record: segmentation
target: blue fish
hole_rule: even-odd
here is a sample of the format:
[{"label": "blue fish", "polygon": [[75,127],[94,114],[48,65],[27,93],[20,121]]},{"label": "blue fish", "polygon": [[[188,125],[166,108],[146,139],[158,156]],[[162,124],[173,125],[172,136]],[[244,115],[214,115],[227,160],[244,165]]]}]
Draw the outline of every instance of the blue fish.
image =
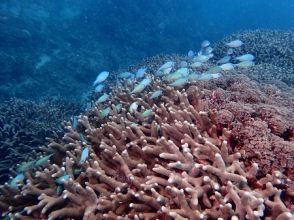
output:
[{"label": "blue fish", "polygon": [[35,167],[42,166],[47,163],[49,159],[54,155],[52,154],[45,156],[40,158],[40,159],[36,161],[35,166]]},{"label": "blue fish", "polygon": [[75,129],[77,129],[78,123],[78,116],[73,116],[72,128],[73,127]]},{"label": "blue fish", "polygon": [[90,148],[86,147],[82,150],[81,158],[80,159],[80,163],[84,163],[88,157],[89,155],[89,149]]},{"label": "blue fish", "polygon": [[140,78],[144,77],[145,73],[147,68],[140,68],[136,73],[136,78]]},{"label": "blue fish", "polygon": [[150,97],[150,99],[155,99],[162,95],[163,91],[161,90],[156,90],[155,93],[154,91]]},{"label": "blue fish", "polygon": [[23,183],[23,182],[25,178],[24,174],[22,173],[20,173],[12,179],[9,185],[14,188],[17,188],[19,183]]},{"label": "blue fish", "polygon": [[71,175],[67,174],[62,176],[61,176],[56,179],[55,182],[58,184],[62,184],[67,181],[71,178]]},{"label": "blue fish", "polygon": [[109,75],[109,72],[105,71],[104,71],[100,73],[99,73],[96,79],[93,84],[93,86],[95,86],[100,83],[106,80]]},{"label": "blue fish", "polygon": [[95,88],[95,92],[98,93],[102,92],[105,86],[104,84],[98,84]]},{"label": "blue fish", "polygon": [[119,104],[115,105],[115,110],[119,113],[122,109],[122,104]]},{"label": "blue fish", "polygon": [[80,137],[82,142],[89,144],[89,142],[87,141],[82,133],[79,133]]}]

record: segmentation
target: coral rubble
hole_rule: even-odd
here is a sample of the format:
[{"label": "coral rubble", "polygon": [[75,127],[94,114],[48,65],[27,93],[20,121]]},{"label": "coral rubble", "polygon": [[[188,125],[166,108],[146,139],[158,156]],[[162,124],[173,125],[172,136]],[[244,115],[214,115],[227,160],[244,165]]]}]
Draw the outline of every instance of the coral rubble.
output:
[{"label": "coral rubble", "polygon": [[[288,187],[291,181],[278,167],[265,175],[259,173],[259,164],[246,160],[247,151],[241,149],[235,152],[234,132],[238,126],[229,126],[234,122],[233,101],[229,102],[231,109],[220,109],[218,102],[226,102],[226,95],[230,99],[236,98],[237,92],[233,92],[234,86],[229,87],[233,93],[212,90],[215,85],[229,84],[229,79],[217,79],[208,85],[188,83],[183,89],[175,89],[156,81],[145,92],[130,95],[130,90],[119,89],[113,92],[112,99],[105,104],[98,104],[87,113],[79,116],[77,125],[69,122],[65,126],[66,132],[62,139],[55,139],[44,149],[53,155],[42,160],[41,166],[24,170],[23,180],[13,179],[18,184],[12,186],[11,182],[1,187],[0,207],[3,215],[13,219],[138,219],[175,219],[179,220],[190,219],[271,219],[284,220],[294,219],[291,210],[291,200],[293,193]],[[274,133],[279,134],[285,130],[277,118],[272,121]],[[149,99],[149,93],[160,88],[163,95],[155,99]],[[262,99],[253,93],[243,99],[254,103]],[[110,106],[109,116],[101,113],[103,105]],[[263,110],[260,105],[259,115],[271,115]],[[134,102],[138,103],[129,111],[129,107]],[[241,110],[246,114],[252,111],[249,106],[247,111]],[[238,108],[247,108],[245,104]],[[215,100],[215,107],[210,106]]]}]

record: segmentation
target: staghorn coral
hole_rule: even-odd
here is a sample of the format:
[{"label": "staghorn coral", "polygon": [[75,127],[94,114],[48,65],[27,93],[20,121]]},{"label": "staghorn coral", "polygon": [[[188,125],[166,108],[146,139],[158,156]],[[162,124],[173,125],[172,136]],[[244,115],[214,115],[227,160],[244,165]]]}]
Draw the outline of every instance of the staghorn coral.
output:
[{"label": "staghorn coral", "polygon": [[38,103],[30,101],[26,101],[19,99],[12,99],[9,101],[5,102],[0,105],[0,148],[1,152],[0,175],[0,182],[4,182],[7,178],[9,174],[8,169],[13,168],[19,163],[23,161],[26,161],[37,156],[41,152],[38,148],[46,143],[46,137],[57,137],[61,135],[62,131],[60,124],[63,120],[67,120],[71,116],[81,111],[81,107],[79,104],[68,102],[70,101],[48,99]]},{"label": "staghorn coral", "polygon": [[[290,193],[286,190],[289,181],[279,170],[262,177],[257,176],[258,163],[243,163],[245,152],[230,152],[231,133],[228,129],[218,128],[214,122],[218,112],[208,108],[205,92],[192,85],[187,87],[181,92],[156,82],[152,87],[163,89],[163,96],[158,100],[149,100],[146,93],[137,96],[129,95],[129,91],[116,91],[108,105],[113,107],[109,118],[101,118],[101,106],[97,106],[85,115],[80,115],[76,129],[69,122],[66,127],[67,131],[62,139],[52,140],[45,150],[54,154],[48,163],[42,168],[29,169],[25,171],[26,181],[13,188],[7,184],[1,187],[0,207],[5,216],[15,219],[137,219],[175,219],[179,220],[190,219],[257,219],[261,217],[269,219],[293,219],[293,215],[284,203],[289,204]],[[131,113],[127,111],[130,104],[135,101],[139,103],[139,108]],[[119,102],[124,106],[120,111],[114,106]],[[153,109],[150,115],[142,114],[149,109]],[[89,150],[84,162],[85,149]]]}]

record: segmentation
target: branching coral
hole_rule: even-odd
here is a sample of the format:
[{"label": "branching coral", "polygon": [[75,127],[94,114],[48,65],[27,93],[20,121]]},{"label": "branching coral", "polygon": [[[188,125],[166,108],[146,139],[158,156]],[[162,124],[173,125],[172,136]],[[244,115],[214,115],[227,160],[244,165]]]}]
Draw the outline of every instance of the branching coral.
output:
[{"label": "branching coral", "polygon": [[17,99],[13,99],[0,105],[0,151],[1,149],[0,181],[3,182],[7,177],[9,168],[13,168],[18,163],[35,157],[39,152],[38,147],[44,145],[45,139],[47,137],[58,137],[61,133],[62,129],[59,124],[64,120],[81,111],[81,106],[78,104],[72,103],[68,101],[56,100],[46,100],[39,103]]},{"label": "branching coral", "polygon": [[[29,169],[25,171],[26,182],[13,189],[8,183],[1,188],[0,206],[5,215],[13,219],[113,219],[175,219],[179,220],[190,219],[258,219],[262,218],[283,220],[293,219],[291,212],[284,204],[289,198],[286,188],[289,181],[279,170],[262,177],[258,176],[258,163],[243,163],[245,152],[231,152],[231,130],[223,128],[218,128],[214,122],[218,112],[208,108],[204,92],[195,86],[188,86],[181,92],[156,82],[151,87],[163,89],[163,96],[156,100],[148,99],[146,92],[140,96],[130,95],[129,91],[117,91],[108,105],[112,106],[109,118],[101,117],[100,107],[95,107],[86,115],[80,115],[76,129],[69,122],[66,127],[67,131],[62,140],[52,141],[46,149],[54,154],[43,168]],[[130,113],[127,109],[132,102],[138,102],[138,108]],[[123,104],[122,109],[116,107],[117,103]],[[141,114],[151,109],[152,114]]]}]

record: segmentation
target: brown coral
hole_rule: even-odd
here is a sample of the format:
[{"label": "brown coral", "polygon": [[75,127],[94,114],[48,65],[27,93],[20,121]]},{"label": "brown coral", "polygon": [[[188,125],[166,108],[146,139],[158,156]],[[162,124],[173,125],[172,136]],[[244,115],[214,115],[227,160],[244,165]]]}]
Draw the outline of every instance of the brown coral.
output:
[{"label": "brown coral", "polygon": [[[164,89],[164,95],[155,101],[147,98],[146,92],[139,96],[130,96],[128,91],[117,91],[108,105],[113,106],[109,120],[101,117],[99,107],[96,107],[86,115],[80,116],[77,130],[68,124],[67,131],[62,140],[52,141],[46,150],[55,153],[50,162],[42,168],[30,169],[26,171],[26,183],[14,189],[6,183],[1,189],[0,206],[5,215],[17,219],[80,219],[189,219],[258,219],[262,216],[274,219],[287,219],[294,218],[281,199],[289,201],[285,190],[289,180],[280,172],[276,171],[261,178],[257,176],[258,163],[243,163],[246,154],[238,152],[231,152],[231,135],[229,130],[218,127],[214,122],[218,113],[209,107],[205,93],[195,86],[188,86],[181,92],[156,82],[152,87]],[[126,110],[133,101],[139,102],[139,108],[131,113]],[[147,109],[152,109],[152,114],[145,117],[141,114]],[[86,148],[90,151],[86,160],[82,160]],[[122,110],[115,108],[116,103],[124,104]]]}]

